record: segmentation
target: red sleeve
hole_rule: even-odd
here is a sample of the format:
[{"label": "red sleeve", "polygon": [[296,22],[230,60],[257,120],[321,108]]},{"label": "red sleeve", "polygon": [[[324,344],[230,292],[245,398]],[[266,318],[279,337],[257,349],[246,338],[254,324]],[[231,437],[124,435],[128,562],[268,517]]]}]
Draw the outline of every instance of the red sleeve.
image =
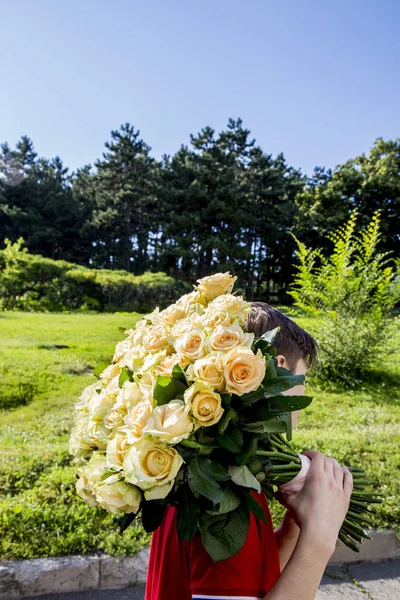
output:
[{"label": "red sleeve", "polygon": [[253,493],[253,497],[259,502],[266,516],[266,522],[261,521],[250,514],[250,524],[247,539],[241,550],[230,559],[214,563],[202,545],[200,535],[196,534],[190,542],[181,541],[176,532],[176,508],[168,508],[162,524],[153,535],[150,556],[145,600],[183,600],[212,598],[218,600],[222,597],[255,599],[262,598],[272,587],[280,574],[279,557],[271,518],[265,495]]}]

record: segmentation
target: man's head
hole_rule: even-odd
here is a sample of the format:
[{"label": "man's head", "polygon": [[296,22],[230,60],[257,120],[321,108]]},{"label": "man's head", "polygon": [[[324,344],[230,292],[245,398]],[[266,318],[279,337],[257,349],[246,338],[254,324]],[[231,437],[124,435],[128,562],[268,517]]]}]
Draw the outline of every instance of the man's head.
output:
[{"label": "man's head", "polygon": [[[280,327],[280,330],[275,340],[274,345],[277,351],[277,357],[278,365],[287,368],[294,374],[306,374],[307,370],[314,364],[317,354],[317,345],[313,337],[304,330],[291,319],[273,307],[266,303],[260,302],[253,302],[251,305],[251,310],[247,318],[245,328],[248,332],[254,333],[256,337],[260,337],[267,331]],[[287,393],[291,395],[304,395],[304,385],[300,385],[292,388]],[[293,426],[295,425],[300,411],[296,411],[292,413],[293,415]]]}]

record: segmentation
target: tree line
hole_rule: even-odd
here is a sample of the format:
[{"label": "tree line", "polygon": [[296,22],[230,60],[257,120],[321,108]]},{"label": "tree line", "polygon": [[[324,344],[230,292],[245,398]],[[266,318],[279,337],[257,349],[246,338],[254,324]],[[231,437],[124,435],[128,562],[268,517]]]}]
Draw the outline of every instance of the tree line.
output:
[{"label": "tree line", "polygon": [[24,135],[13,149],[5,142],[0,147],[0,239],[16,240],[22,236],[30,252],[91,267],[130,271],[138,275],[148,272],[164,272],[175,278],[192,282],[216,270],[229,270],[238,275],[242,289],[249,298],[287,301],[286,291],[292,279],[295,243],[292,234],[312,247],[320,247],[328,253],[331,248],[328,236],[357,209],[361,223],[368,223],[378,208],[381,212],[382,248],[398,256],[400,247],[400,140],[388,141],[378,139],[368,155],[361,155],[332,170],[317,166],[310,178],[288,164],[282,153],[274,157],[258,146],[240,119],[230,119],[225,129],[218,134],[209,126],[190,136],[190,146],[182,145],[176,153],[156,160],[137,129],[128,123],[113,131],[101,159],[71,173],[59,157],[49,159],[38,156],[30,139]]}]

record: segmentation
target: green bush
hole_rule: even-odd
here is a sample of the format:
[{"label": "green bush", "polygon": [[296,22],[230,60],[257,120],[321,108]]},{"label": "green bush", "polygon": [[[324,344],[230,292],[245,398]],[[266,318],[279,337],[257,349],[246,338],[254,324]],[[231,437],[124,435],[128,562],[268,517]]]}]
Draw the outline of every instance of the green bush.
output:
[{"label": "green bush", "polygon": [[320,356],[316,374],[323,380],[343,382],[351,386],[371,369],[383,350],[388,351],[389,330],[393,325],[393,309],[400,298],[399,262],[389,258],[388,253],[378,253],[377,248],[380,238],[380,220],[377,212],[366,228],[356,232],[356,212],[347,223],[330,236],[334,246],[332,254],[326,258],[320,251],[307,248],[305,244],[297,240],[299,262],[291,294],[295,301],[296,306],[318,319],[319,324],[317,336],[320,347]]},{"label": "green bush", "polygon": [[24,247],[22,238],[13,244],[9,240],[5,240],[5,249],[0,252],[0,308],[9,310],[42,311],[47,312],[77,310],[100,312],[113,312],[120,310],[131,312],[143,312],[151,310],[157,305],[163,308],[188,291],[190,286],[163,273],[148,273],[138,276],[123,271],[101,270],[87,268],[63,261],[56,261],[37,255],[30,255]]}]

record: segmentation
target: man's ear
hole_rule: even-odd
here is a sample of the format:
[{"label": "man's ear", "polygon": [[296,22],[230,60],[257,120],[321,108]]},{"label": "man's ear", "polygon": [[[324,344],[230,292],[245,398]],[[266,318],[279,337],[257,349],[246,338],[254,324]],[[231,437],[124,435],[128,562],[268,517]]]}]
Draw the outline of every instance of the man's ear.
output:
[{"label": "man's ear", "polygon": [[278,363],[278,365],[279,367],[288,368],[287,362],[284,356],[280,354],[275,357]]}]

